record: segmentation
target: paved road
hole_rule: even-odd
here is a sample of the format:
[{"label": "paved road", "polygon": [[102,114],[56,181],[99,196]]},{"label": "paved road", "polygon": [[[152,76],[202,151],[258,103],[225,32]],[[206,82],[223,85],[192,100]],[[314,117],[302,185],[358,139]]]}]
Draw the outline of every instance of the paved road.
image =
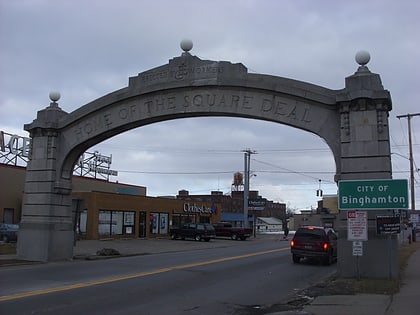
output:
[{"label": "paved road", "polygon": [[151,314],[250,314],[253,308],[281,302],[296,290],[319,280],[334,271],[335,266],[328,267],[308,264],[295,265],[291,263],[288,243],[267,239],[239,242],[218,240],[208,243],[198,243],[191,241],[180,241],[160,240],[161,247],[159,252],[108,260],[77,261],[0,268],[1,289],[0,306],[0,313],[7,314]]}]

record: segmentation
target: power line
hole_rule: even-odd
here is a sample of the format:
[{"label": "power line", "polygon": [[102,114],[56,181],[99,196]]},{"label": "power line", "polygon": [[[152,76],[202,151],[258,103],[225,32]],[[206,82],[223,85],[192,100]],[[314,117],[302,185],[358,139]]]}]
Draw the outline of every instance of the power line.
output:
[{"label": "power line", "polygon": [[[292,173],[308,177],[309,178],[314,179],[318,181],[319,179],[319,178],[309,175],[305,174],[307,173],[292,170],[270,163],[254,159],[253,160],[262,164],[268,165],[275,168],[279,168],[287,171],[290,173]],[[332,183],[332,181],[328,180],[324,180],[324,181]]]}]

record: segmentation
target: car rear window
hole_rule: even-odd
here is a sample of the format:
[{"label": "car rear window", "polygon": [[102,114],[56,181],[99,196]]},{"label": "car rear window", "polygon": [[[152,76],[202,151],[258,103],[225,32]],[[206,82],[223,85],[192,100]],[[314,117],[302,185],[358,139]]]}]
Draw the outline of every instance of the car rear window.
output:
[{"label": "car rear window", "polygon": [[214,230],[214,229],[213,225],[207,223],[205,224],[204,224],[207,230]]},{"label": "car rear window", "polygon": [[300,238],[298,239],[316,240],[320,240],[324,239],[324,235],[325,235],[324,231],[320,229],[298,229],[297,233],[296,231],[295,237]]}]

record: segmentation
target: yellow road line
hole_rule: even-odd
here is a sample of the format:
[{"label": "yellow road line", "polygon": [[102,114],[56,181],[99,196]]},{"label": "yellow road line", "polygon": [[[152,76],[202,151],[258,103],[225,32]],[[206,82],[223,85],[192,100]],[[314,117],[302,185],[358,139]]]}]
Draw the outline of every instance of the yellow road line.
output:
[{"label": "yellow road line", "polygon": [[242,255],[223,258],[200,262],[164,268],[159,269],[146,272],[143,272],[129,275],[121,276],[99,280],[85,282],[48,289],[38,290],[30,292],[21,293],[5,296],[0,296],[0,302],[14,300],[23,298],[36,296],[65,291],[83,288],[125,280],[147,276],[171,271],[206,265],[251,257],[261,255],[282,251],[290,249],[288,248],[282,248],[280,249],[276,249]]}]

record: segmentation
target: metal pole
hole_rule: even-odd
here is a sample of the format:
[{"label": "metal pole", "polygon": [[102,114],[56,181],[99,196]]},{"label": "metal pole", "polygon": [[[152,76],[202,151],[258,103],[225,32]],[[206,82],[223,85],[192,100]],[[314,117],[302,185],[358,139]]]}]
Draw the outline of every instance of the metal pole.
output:
[{"label": "metal pole", "polygon": [[411,127],[411,116],[410,114],[407,118],[408,124],[409,145],[409,151],[410,171],[410,179],[411,199],[411,210],[415,210],[415,200],[414,173],[414,167],[412,147]]},{"label": "metal pole", "polygon": [[247,228],[248,226],[248,204],[249,184],[249,163],[250,151],[249,149],[244,151],[244,175],[245,179],[244,188],[244,206],[243,204],[244,210],[244,227]]}]

